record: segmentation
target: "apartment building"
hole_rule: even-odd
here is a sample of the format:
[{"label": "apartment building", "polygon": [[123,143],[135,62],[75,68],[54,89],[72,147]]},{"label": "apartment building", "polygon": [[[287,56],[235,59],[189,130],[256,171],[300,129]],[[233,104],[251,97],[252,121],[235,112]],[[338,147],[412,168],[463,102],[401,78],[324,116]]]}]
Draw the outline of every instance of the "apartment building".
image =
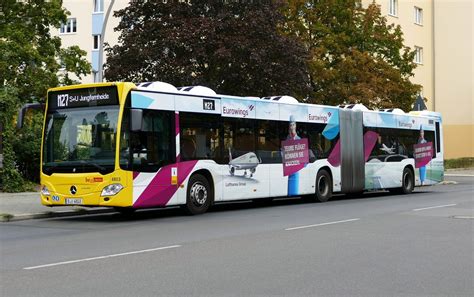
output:
[{"label": "apartment building", "polygon": [[[473,50],[473,26],[474,6],[472,0],[374,0],[380,6],[382,14],[386,16],[388,22],[400,25],[404,34],[405,44],[416,50],[415,61],[418,65],[414,72],[413,82],[422,85],[421,95],[428,100],[426,104],[428,109],[442,113],[443,119],[445,158],[474,157],[474,147],[473,90],[474,78],[473,74],[474,62],[472,56]],[[367,5],[373,2],[372,0],[363,0],[363,5]]]},{"label": "apartment building", "polygon": [[473,91],[474,79],[474,34],[473,30],[474,0],[434,0],[434,30],[435,34],[434,47],[434,74],[435,96],[433,109],[442,113],[444,117],[443,124],[445,139],[446,158],[474,157],[474,95]]},{"label": "apartment building", "polygon": [[[473,48],[473,25],[472,21],[474,9],[473,0],[375,0],[390,23],[400,25],[404,33],[405,44],[416,50],[415,62],[419,65],[414,72],[413,82],[422,85],[421,95],[427,99],[427,109],[441,112],[444,117],[444,129],[446,158],[474,157],[473,80],[474,63],[472,58]],[[79,0],[64,0],[63,6],[71,12],[67,22],[56,33],[61,37],[63,46],[77,45],[87,52],[87,58],[92,64],[93,72],[81,80],[85,83],[98,81],[100,37],[107,10],[113,1],[112,12],[128,6],[129,0],[93,0],[89,1]],[[112,45],[117,44],[119,33],[113,30],[120,21],[111,14],[106,24],[104,41]],[[361,0],[365,7],[374,0]]]},{"label": "apartment building", "polygon": [[[106,14],[108,8],[113,0],[64,0],[63,5],[70,13],[67,22],[60,27],[57,32],[62,41],[62,45],[65,47],[76,45],[87,52],[86,58],[92,65],[92,73],[81,80],[84,84],[98,81],[100,37],[102,33],[102,27]],[[118,25],[120,20],[113,16],[113,11],[122,9],[128,5],[129,0],[115,0],[110,14],[106,24],[106,28],[104,36],[104,41],[112,45],[117,44],[119,33],[113,30]]]}]

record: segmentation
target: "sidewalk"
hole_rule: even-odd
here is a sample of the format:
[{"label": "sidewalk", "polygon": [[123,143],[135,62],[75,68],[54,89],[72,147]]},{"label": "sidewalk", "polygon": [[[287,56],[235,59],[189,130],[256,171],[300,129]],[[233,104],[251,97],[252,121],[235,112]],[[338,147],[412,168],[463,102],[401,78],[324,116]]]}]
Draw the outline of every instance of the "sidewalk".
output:
[{"label": "sidewalk", "polygon": [[43,206],[40,201],[40,192],[10,193],[0,192],[0,222],[52,217],[67,216],[113,212],[113,208],[106,208],[102,207],[92,208],[77,206],[51,207]]},{"label": "sidewalk", "polygon": [[445,175],[446,177],[453,176],[470,176],[474,177],[474,168],[461,168],[459,169],[449,169],[445,170]]},{"label": "sidewalk", "polygon": [[[5,221],[12,221],[30,219],[53,217],[68,216],[114,212],[113,208],[106,208],[102,207],[92,208],[77,206],[49,207],[43,206],[40,201],[40,196],[39,192],[9,193],[0,192],[0,222]],[[474,177],[474,168],[468,168],[466,169],[449,169],[445,171],[445,180],[444,184],[451,184],[455,182],[450,182],[450,177]]]}]

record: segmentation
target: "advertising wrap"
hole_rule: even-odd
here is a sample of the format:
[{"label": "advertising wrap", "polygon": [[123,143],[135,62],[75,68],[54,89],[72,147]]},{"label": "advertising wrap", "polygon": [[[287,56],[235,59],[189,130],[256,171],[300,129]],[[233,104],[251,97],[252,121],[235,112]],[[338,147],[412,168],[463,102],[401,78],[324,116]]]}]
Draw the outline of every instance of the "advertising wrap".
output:
[{"label": "advertising wrap", "polygon": [[431,161],[433,153],[433,147],[432,142],[427,142],[425,143],[416,144],[415,143],[414,148],[415,168],[420,168],[424,166],[425,166]]},{"label": "advertising wrap", "polygon": [[284,176],[288,176],[295,173],[304,168],[305,164],[309,163],[308,144],[308,138],[302,139],[291,139],[282,141],[281,145],[282,149],[283,157],[283,170]]}]

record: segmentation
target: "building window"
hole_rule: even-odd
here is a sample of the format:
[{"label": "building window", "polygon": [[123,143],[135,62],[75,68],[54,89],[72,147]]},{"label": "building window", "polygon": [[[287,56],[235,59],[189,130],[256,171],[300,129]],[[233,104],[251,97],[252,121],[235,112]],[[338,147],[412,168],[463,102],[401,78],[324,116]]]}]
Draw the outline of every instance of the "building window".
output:
[{"label": "building window", "polygon": [[99,49],[100,41],[100,35],[93,35],[93,50],[97,50]]},{"label": "building window", "polygon": [[104,8],[104,1],[102,0],[94,0],[94,12],[103,12]]},{"label": "building window", "polygon": [[414,62],[418,64],[422,64],[423,62],[423,49],[424,48],[420,47],[415,46],[415,57]]},{"label": "building window", "polygon": [[423,23],[423,9],[419,8],[420,7],[415,7],[415,24],[422,25]]},{"label": "building window", "polygon": [[75,33],[77,32],[77,23],[76,18],[68,18],[65,24],[61,24],[60,30],[60,34],[64,34]]},{"label": "building window", "polygon": [[396,16],[397,16],[398,12],[398,0],[389,0],[389,15]]}]

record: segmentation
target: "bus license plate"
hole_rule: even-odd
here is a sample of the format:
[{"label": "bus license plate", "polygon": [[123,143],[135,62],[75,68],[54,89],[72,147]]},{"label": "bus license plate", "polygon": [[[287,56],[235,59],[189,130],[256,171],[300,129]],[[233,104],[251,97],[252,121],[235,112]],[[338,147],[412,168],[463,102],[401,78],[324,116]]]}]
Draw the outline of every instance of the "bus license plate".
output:
[{"label": "bus license plate", "polygon": [[83,204],[83,199],[81,198],[66,198],[65,200],[65,204],[79,205]]}]

